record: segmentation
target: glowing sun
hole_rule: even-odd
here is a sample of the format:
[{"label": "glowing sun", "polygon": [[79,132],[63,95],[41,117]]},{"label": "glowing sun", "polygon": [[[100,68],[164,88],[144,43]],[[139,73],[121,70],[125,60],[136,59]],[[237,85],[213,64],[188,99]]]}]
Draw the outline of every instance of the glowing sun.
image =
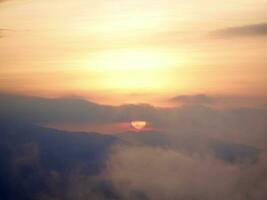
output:
[{"label": "glowing sun", "polygon": [[144,129],[146,127],[147,123],[146,121],[132,121],[131,123],[132,127],[139,131],[140,130]]}]

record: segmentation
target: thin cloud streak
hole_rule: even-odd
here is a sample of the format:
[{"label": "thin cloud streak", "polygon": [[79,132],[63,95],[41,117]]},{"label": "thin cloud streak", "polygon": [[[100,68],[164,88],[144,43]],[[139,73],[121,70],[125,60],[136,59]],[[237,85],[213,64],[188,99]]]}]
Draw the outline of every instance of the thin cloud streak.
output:
[{"label": "thin cloud streak", "polygon": [[172,102],[177,102],[185,104],[205,104],[209,105],[210,104],[214,104],[216,101],[217,100],[213,97],[203,94],[198,94],[196,95],[181,95],[174,97],[169,100]]},{"label": "thin cloud streak", "polygon": [[211,35],[217,38],[226,38],[245,37],[260,37],[267,36],[267,23],[262,23],[260,24],[256,24],[246,25],[242,26],[230,27],[223,29],[221,29],[211,32]]},{"label": "thin cloud streak", "polygon": [[[3,38],[4,36],[4,34],[2,34],[6,31],[8,31],[8,29],[0,28],[0,38]],[[1,2],[0,1],[0,3],[1,3]]]}]

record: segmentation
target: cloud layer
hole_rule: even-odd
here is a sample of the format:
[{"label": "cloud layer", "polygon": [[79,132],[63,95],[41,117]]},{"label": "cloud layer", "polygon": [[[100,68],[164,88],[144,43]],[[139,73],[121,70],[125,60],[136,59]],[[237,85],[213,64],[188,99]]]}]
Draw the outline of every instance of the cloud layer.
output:
[{"label": "cloud layer", "polygon": [[[15,96],[9,95],[1,95],[0,100],[0,116],[15,118],[33,123],[43,124],[56,123],[83,123],[88,125],[92,124],[123,123],[128,123],[135,120],[143,120],[148,122],[149,128],[170,134],[178,138],[184,135],[198,135],[202,137],[211,137],[249,145],[254,145],[261,148],[266,148],[267,140],[266,129],[267,131],[267,111],[265,107],[253,108],[244,108],[218,109],[199,104],[185,103],[182,107],[164,108],[159,108],[144,104],[138,105],[126,105],[116,106],[100,105],[95,103],[74,99],[49,99],[30,97]],[[205,95],[194,97],[178,97],[185,102],[211,102]]]},{"label": "cloud layer", "polygon": [[248,164],[244,163],[234,164],[228,164],[218,160],[207,154],[207,157],[189,156],[172,150],[147,147],[120,147],[113,152],[110,158],[108,167],[105,175],[111,180],[115,187],[121,194],[124,199],[149,199],[159,200],[166,199],[170,200],[178,199],[211,200],[215,199],[222,200],[228,199],[230,200],[253,199],[262,200],[267,198],[267,184],[266,173],[267,161],[266,157],[262,157],[256,164]]}]

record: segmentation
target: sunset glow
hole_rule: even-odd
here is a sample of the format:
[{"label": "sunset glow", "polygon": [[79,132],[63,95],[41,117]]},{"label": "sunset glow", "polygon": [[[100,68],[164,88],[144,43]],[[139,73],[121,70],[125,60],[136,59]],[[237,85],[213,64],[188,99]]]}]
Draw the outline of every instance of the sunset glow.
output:
[{"label": "sunset glow", "polygon": [[62,0],[50,1],[38,1],[1,1],[0,10],[0,37],[1,41],[0,52],[1,71],[0,78],[0,90],[6,93],[11,93],[35,96],[52,97],[76,96],[89,100],[107,104],[117,105],[125,103],[147,103],[155,105],[172,105],[165,101],[176,95],[191,95],[199,93],[223,96],[249,96],[256,99],[263,98],[262,91],[267,83],[264,75],[266,71],[266,37],[259,31],[264,29],[264,20],[267,16],[262,8],[263,1],[242,1],[238,0],[223,2],[215,2],[210,0],[200,1],[153,1],[149,0],[141,1],[122,0],[116,1],[87,1],[83,0],[66,2]]}]

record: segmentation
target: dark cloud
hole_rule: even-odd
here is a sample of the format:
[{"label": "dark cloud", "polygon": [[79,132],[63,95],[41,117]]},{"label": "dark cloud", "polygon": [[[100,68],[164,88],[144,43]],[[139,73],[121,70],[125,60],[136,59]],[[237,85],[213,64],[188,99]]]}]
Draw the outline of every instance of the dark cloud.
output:
[{"label": "dark cloud", "polygon": [[15,117],[36,123],[63,122],[78,122],[99,123],[122,122],[134,120],[138,119],[140,120],[153,119],[156,114],[156,109],[152,106],[146,104],[132,105],[130,104],[118,106],[101,105],[91,102],[79,99],[68,98],[58,99],[52,99],[32,97],[20,96],[4,94],[0,94],[0,113],[7,115],[11,117]]},{"label": "dark cloud", "polygon": [[259,24],[255,24],[242,26],[233,27],[229,27],[224,29],[220,29],[212,32],[211,35],[218,38],[225,38],[240,37],[244,37],[263,36],[267,36],[267,23],[263,23]]},{"label": "dark cloud", "polygon": [[246,96],[238,95],[216,95],[198,94],[192,95],[178,95],[166,100],[169,104],[170,103],[178,105],[199,105],[223,107],[224,108],[229,107],[227,108],[234,107],[250,107],[254,105],[255,107],[261,105],[264,107],[264,103],[266,102],[266,98],[264,97],[258,98]]},{"label": "dark cloud", "polygon": [[203,94],[199,94],[197,95],[181,95],[174,97],[171,99],[170,100],[170,101],[175,102],[186,104],[212,104],[216,102],[216,99],[213,97]]},{"label": "dark cloud", "polygon": [[202,137],[211,137],[218,138],[238,143],[253,145],[266,148],[267,140],[266,132],[267,128],[267,110],[264,108],[228,108],[223,110],[210,107],[202,104],[212,103],[213,99],[205,95],[193,97],[185,97],[181,98],[190,102],[201,102],[201,104],[197,103],[186,103],[180,107],[166,108],[160,108],[151,106],[146,104],[113,106],[105,105],[100,105],[95,103],[77,99],[51,99],[6,95],[2,94],[0,97],[0,116],[4,116],[40,124],[67,123],[83,123],[87,125],[94,124],[100,124],[129,122],[133,120],[144,120],[148,122],[150,127],[156,130],[165,131],[174,136],[172,137],[196,134]]}]

